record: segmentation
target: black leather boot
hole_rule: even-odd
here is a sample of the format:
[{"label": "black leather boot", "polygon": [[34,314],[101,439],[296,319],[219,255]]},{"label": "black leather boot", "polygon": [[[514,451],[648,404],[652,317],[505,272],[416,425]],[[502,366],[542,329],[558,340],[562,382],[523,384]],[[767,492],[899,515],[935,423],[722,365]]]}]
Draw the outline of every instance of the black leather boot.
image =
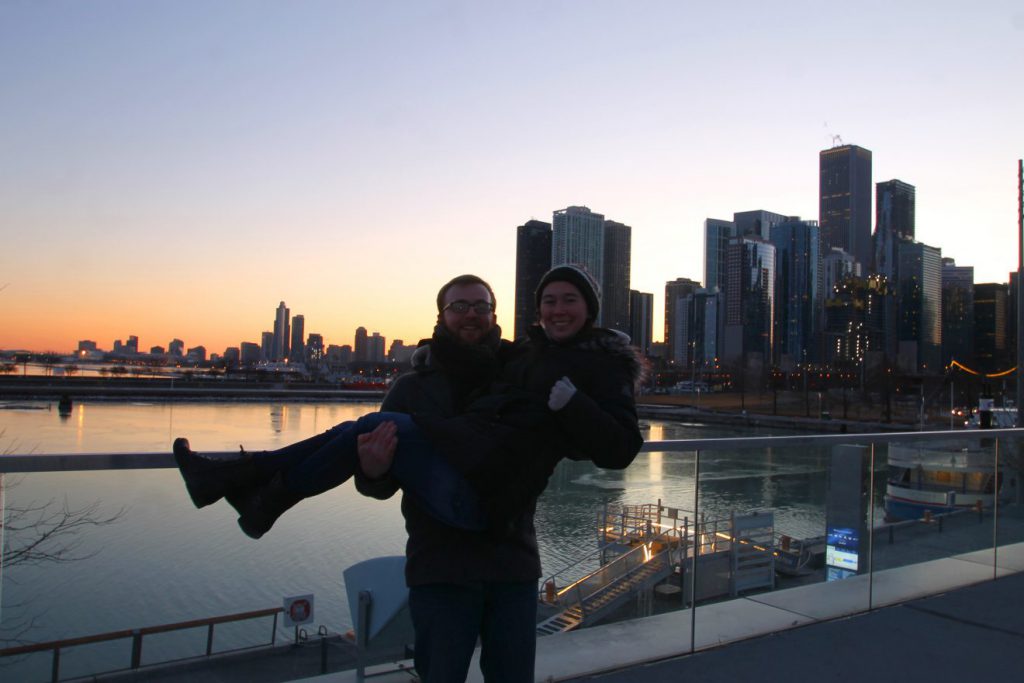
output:
[{"label": "black leather boot", "polygon": [[243,532],[251,538],[259,539],[269,530],[281,515],[305,497],[289,489],[285,482],[283,473],[277,472],[266,485],[256,487],[245,499],[237,498],[231,500],[232,505],[240,512],[238,523]]},{"label": "black leather boot", "polygon": [[244,497],[244,492],[265,483],[268,475],[262,472],[253,461],[253,457],[243,451],[239,457],[227,460],[206,458],[191,450],[189,442],[186,438],[177,438],[173,443],[173,453],[191,500],[198,509],[216,502],[226,496],[233,505],[239,497]]}]

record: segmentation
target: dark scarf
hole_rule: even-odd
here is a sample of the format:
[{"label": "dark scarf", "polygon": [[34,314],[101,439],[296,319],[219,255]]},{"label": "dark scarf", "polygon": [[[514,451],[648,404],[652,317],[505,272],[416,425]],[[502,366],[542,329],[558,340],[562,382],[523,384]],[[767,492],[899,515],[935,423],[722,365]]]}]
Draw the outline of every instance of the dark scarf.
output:
[{"label": "dark scarf", "polygon": [[496,324],[478,344],[466,344],[457,339],[443,324],[438,323],[435,327],[430,343],[431,358],[439,364],[450,381],[456,406],[461,406],[473,395],[489,386],[491,382],[497,378],[501,368],[498,355],[501,344],[501,330]]}]

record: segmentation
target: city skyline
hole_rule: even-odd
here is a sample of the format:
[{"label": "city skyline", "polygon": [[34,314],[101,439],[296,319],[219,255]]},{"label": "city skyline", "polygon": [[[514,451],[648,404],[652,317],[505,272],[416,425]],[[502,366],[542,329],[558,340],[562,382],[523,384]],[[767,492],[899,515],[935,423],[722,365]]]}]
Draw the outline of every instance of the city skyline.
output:
[{"label": "city skyline", "polygon": [[[818,156],[836,137],[872,151],[872,185],[896,178],[917,188],[916,238],[975,270],[975,282],[1005,282],[1016,265],[1016,162],[1023,150],[1024,95],[1013,87],[1024,59],[1024,13],[1013,3],[868,4],[856,14],[799,2],[786,7],[690,8],[654,1],[640,10],[599,3],[532,4],[500,8],[432,2],[413,7],[317,2],[280,6],[233,2],[124,3],[102,0],[92,3],[7,3],[0,8],[1,143],[9,160],[0,170],[0,214],[6,243],[0,257],[0,348],[71,351],[79,339],[111,340],[138,334],[145,348],[177,337],[218,352],[266,329],[267,305],[286,300],[305,314],[306,328],[334,344],[360,326],[411,343],[431,333],[436,289],[456,273],[475,272],[495,285],[499,322],[508,337],[513,332],[515,227],[568,206],[584,206],[632,227],[631,289],[654,294],[654,339],[662,339],[664,284],[680,277],[703,281],[703,221],[761,209],[818,220]],[[835,51],[838,34],[864,37],[864,46]]]}]

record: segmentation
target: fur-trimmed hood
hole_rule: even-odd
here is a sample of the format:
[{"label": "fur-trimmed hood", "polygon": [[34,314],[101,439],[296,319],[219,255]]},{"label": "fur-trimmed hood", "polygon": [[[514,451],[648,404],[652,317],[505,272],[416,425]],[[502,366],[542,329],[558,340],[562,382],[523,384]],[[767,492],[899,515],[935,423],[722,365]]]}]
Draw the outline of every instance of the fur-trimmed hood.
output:
[{"label": "fur-trimmed hood", "polygon": [[632,345],[629,335],[614,329],[596,327],[582,333],[573,339],[563,344],[554,344],[539,325],[532,325],[527,332],[531,343],[537,345],[556,345],[568,349],[578,349],[582,351],[596,351],[605,353],[620,360],[636,387],[640,386],[648,376],[648,363],[637,347]]}]

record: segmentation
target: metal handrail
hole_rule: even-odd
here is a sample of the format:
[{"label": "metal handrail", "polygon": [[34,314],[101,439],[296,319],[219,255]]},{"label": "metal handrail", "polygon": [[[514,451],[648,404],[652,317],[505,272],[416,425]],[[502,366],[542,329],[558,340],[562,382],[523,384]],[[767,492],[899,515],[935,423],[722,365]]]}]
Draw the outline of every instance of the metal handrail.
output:
[{"label": "metal handrail", "polygon": [[[0,649],[0,658],[49,651],[53,653],[51,672],[51,681],[59,681],[60,653],[63,648],[132,638],[132,651],[130,669],[138,669],[142,666],[141,661],[143,640],[144,636],[202,627],[208,627],[205,657],[213,654],[214,625],[230,623],[270,616],[274,617],[271,632],[271,641],[266,645],[274,645],[276,641],[277,615],[284,610],[280,607],[244,612],[134,629],[127,629],[92,635],[24,645]],[[256,645],[229,649],[224,652],[234,652],[262,646]]]},{"label": "metal handrail", "polygon": [[[714,451],[728,449],[737,449],[823,445],[887,443],[940,440],[944,439],[969,442],[1005,436],[1024,436],[1024,428],[1006,428],[1002,429],[948,431],[925,431],[774,436],[709,438],[648,441],[642,445],[641,452],[667,452]],[[19,473],[54,471],[77,471],[131,469],[159,469],[176,467],[170,451],[145,453],[141,452],[76,454],[0,454],[0,472]],[[237,455],[237,451],[203,453],[211,457],[232,457]]]}]

